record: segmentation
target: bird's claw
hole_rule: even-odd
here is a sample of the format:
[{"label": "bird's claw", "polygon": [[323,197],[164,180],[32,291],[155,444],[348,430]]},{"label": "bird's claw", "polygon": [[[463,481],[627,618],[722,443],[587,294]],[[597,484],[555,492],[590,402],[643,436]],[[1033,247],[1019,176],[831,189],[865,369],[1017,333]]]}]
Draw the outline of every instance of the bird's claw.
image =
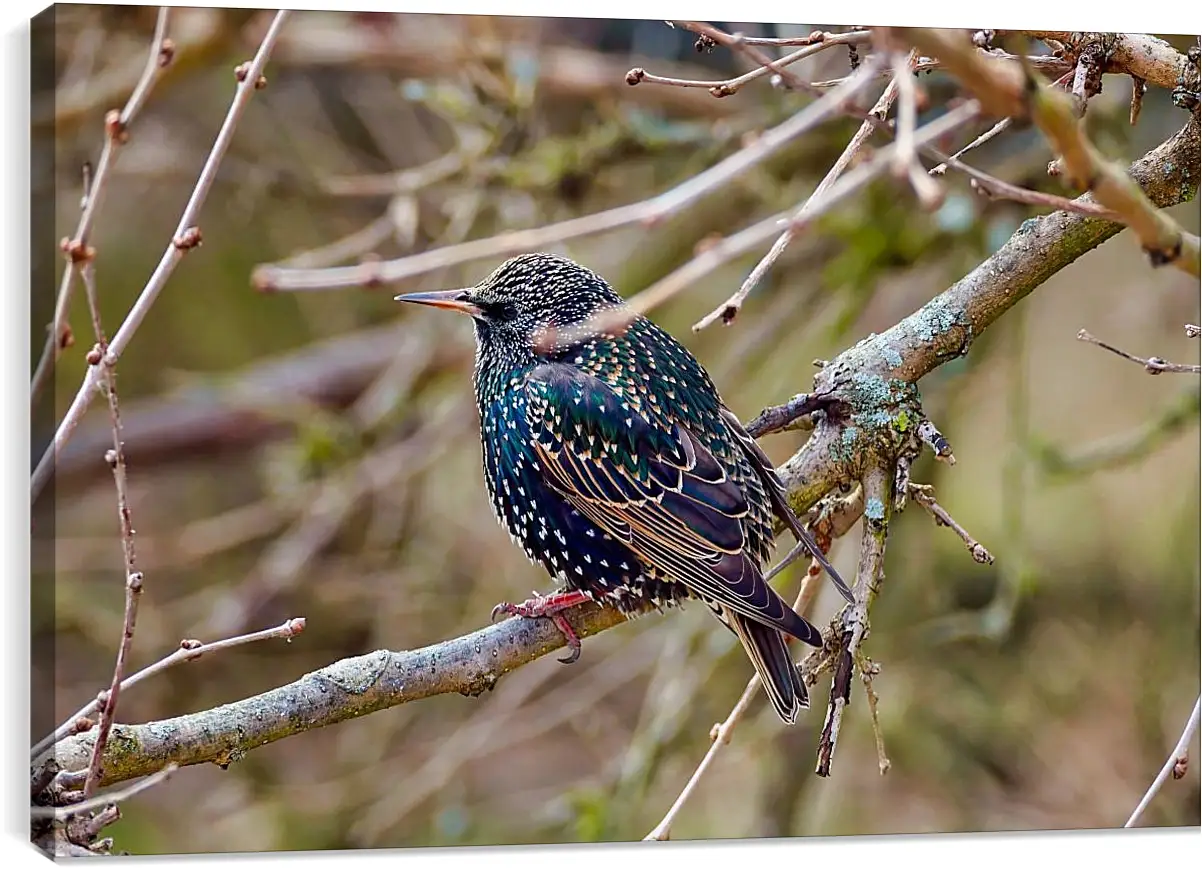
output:
[{"label": "bird's claw", "polygon": [[580,658],[582,647],[581,640],[561,611],[581,603],[579,593],[558,593],[548,596],[537,596],[518,605],[507,602],[498,603],[491,611],[491,621],[495,622],[501,613],[528,619],[549,618],[564,636],[569,652],[566,657],[556,659],[565,664],[572,664]]}]

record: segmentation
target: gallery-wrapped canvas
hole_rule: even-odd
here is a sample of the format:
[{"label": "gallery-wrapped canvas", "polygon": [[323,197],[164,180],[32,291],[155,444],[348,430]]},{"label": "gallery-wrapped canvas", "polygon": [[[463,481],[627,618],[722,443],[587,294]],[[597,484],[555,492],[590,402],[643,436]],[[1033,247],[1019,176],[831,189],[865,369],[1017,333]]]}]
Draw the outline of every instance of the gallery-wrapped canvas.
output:
[{"label": "gallery-wrapped canvas", "polygon": [[678,20],[488,15],[75,5],[51,6],[31,24],[32,842],[46,853],[157,855],[1198,826],[1199,631],[1199,38],[1195,35]]}]

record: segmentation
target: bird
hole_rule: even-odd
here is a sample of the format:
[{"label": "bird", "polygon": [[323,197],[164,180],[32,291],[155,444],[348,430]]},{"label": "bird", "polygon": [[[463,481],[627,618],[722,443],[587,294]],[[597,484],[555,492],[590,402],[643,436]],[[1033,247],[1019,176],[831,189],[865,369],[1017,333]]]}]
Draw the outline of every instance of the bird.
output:
[{"label": "bird", "polygon": [[707,371],[680,342],[626,303],[600,275],[570,259],[544,252],[512,256],[474,287],[403,294],[395,300],[450,310],[472,317],[476,342],[473,381],[480,426],[484,476],[495,516],[532,563],[541,564],[560,588],[517,605],[502,601],[492,614],[552,619],[567,640],[567,664],[579,659],[581,643],[562,611],[589,601],[634,616],[695,600],[705,603],[742,644],[779,718],[790,725],[808,705],[808,692],[787,647],[786,634],[815,647],[823,644],[821,632],[789,606],[764,579],[763,567],[774,549],[773,517],[781,519],[820,563],[848,602],[855,597],[787,504],[785,487],[766,454],[724,403]]}]

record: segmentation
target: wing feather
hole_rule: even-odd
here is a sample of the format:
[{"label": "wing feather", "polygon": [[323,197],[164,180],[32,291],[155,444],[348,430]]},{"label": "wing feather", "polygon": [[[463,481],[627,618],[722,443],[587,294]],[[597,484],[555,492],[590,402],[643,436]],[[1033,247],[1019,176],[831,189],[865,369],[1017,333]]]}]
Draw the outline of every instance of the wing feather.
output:
[{"label": "wing feather", "polygon": [[564,363],[549,363],[536,367],[527,378],[527,420],[546,481],[578,510],[611,536],[624,541],[648,565],[699,595],[751,620],[773,626],[808,642],[815,629],[796,614],[764,580],[759,567],[746,552],[743,519],[750,509],[743,491],[705,446],[680,425],[671,430],[655,426],[625,404],[603,381]]},{"label": "wing feather", "polygon": [[831,579],[842,596],[850,603],[855,604],[854,594],[846,582],[828,560],[813,538],[799,520],[788,503],[784,485],[767,455],[746,430],[733,412],[723,406],[720,412],[728,427],[735,435],[767,491],[776,516],[789,526],[795,537],[821,565]]}]

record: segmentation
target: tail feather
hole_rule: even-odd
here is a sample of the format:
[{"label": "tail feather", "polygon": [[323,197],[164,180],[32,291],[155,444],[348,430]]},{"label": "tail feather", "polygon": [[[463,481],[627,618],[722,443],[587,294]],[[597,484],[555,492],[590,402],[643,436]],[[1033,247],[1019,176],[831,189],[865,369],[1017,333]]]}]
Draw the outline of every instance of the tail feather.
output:
[{"label": "tail feather", "polygon": [[784,636],[780,630],[749,619],[739,614],[727,610],[722,615],[724,621],[738,637],[760,678],[770,702],[782,720],[788,724],[794,724],[799,710],[809,708],[808,694],[800,673],[790,655]]}]

